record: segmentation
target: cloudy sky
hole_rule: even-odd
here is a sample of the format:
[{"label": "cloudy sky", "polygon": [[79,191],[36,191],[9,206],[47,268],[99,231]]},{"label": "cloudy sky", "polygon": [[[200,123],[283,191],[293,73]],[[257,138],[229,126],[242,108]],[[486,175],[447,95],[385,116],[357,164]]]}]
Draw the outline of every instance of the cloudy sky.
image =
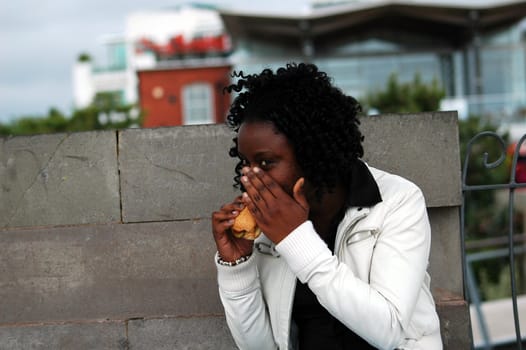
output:
[{"label": "cloudy sky", "polygon": [[[71,72],[73,64],[80,52],[88,52],[96,58],[103,55],[101,38],[108,34],[123,33],[126,15],[135,11],[169,8],[189,1],[183,0],[128,0],[124,1],[92,0],[18,0],[14,1],[3,1],[0,10],[0,124],[24,115],[45,115],[50,107],[55,107],[68,115],[72,110],[72,87]],[[299,7],[308,0],[265,0],[264,5],[274,9]],[[200,2],[215,4],[221,6],[253,6],[260,1],[226,0],[205,0]]]}]

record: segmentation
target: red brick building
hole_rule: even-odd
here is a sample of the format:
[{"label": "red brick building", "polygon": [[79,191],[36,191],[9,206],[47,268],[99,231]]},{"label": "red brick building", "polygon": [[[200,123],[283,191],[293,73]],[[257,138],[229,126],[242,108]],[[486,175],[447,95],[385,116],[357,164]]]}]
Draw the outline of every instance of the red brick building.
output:
[{"label": "red brick building", "polygon": [[206,65],[202,60],[198,65],[192,66],[187,64],[161,67],[149,70],[138,71],[139,85],[139,99],[141,109],[145,112],[144,127],[151,127],[214,123],[223,123],[231,101],[230,94],[223,94],[223,88],[230,83],[230,75],[232,67],[226,63],[212,64]]}]

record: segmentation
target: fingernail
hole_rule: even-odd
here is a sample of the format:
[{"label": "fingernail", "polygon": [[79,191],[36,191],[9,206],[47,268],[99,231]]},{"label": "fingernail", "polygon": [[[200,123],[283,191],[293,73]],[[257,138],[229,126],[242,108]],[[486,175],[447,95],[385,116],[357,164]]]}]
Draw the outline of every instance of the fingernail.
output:
[{"label": "fingernail", "polygon": [[252,170],[255,172],[253,173],[259,173],[260,172],[260,168],[256,167],[255,166]]},{"label": "fingernail", "polygon": [[243,182],[248,182],[248,177],[246,176],[242,176],[241,179]]},{"label": "fingernail", "polygon": [[239,212],[235,210],[233,211],[232,212],[233,215],[237,215],[238,213]]},{"label": "fingernail", "polygon": [[245,198],[248,198],[249,197],[247,193],[248,192],[245,192],[241,195]]}]

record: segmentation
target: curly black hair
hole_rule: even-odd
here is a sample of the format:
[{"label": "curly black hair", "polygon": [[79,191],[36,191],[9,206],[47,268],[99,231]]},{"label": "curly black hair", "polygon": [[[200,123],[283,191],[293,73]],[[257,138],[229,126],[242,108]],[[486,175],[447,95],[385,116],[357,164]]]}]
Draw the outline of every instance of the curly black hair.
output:
[{"label": "curly black hair", "polygon": [[[363,156],[362,135],[359,129],[359,121],[357,115],[362,110],[356,99],[343,93],[340,89],[332,85],[331,79],[314,64],[298,63],[289,63],[274,72],[270,69],[265,69],[259,74],[246,75],[241,72],[233,72],[233,77],[239,78],[237,82],[224,88],[229,94],[233,91],[239,93],[234,100],[227,116],[227,125],[237,133],[242,123],[246,121],[271,121],[277,130],[286,136],[294,150],[297,161],[305,177],[318,191],[318,196],[340,184],[346,185],[350,183],[351,171],[354,162]],[[235,169],[234,186],[242,188],[240,181],[240,172],[243,164],[240,160]],[[237,137],[233,137],[234,145],[229,152],[231,157],[239,157],[237,146]]]}]

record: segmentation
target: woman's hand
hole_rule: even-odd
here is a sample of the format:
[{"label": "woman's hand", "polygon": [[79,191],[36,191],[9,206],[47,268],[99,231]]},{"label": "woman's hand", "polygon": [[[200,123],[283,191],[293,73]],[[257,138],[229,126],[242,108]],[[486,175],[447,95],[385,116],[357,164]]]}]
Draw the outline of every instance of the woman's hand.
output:
[{"label": "woman's hand", "polygon": [[244,203],[248,207],[260,228],[268,238],[277,244],[291,232],[308,219],[309,210],[309,206],[303,190],[304,178],[298,179],[292,189],[292,197],[277,183],[261,169],[256,167],[251,169],[247,167],[243,169],[242,183],[246,190],[242,197]]},{"label": "woman's hand", "polygon": [[233,224],[235,219],[244,206],[241,196],[238,196],[232,203],[223,205],[220,210],[213,213],[212,216],[212,229],[217,248],[220,256],[225,261],[232,261],[251,254],[253,247],[253,242],[242,238],[238,238],[234,237],[230,230]]}]

